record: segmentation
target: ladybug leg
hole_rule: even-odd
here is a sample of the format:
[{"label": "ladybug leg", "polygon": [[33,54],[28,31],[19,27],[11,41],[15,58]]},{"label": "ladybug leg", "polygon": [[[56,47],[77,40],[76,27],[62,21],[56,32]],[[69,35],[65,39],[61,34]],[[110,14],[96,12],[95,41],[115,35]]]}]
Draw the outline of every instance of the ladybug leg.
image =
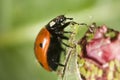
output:
[{"label": "ladybug leg", "polygon": [[65,65],[60,63],[57,65],[64,67]]},{"label": "ladybug leg", "polygon": [[63,31],[64,34],[76,34],[74,32],[70,31]]},{"label": "ladybug leg", "polygon": [[86,23],[81,23],[78,25],[83,25],[88,26]]},{"label": "ladybug leg", "polygon": [[[58,37],[58,39],[61,43],[67,47],[71,47],[71,46],[67,44],[62,41],[63,37],[61,38],[62,37]],[[68,40],[69,38],[64,36],[64,39]]]},{"label": "ladybug leg", "polygon": [[63,29],[69,25],[72,24],[72,25],[77,24],[79,25],[80,24],[73,21],[68,21],[70,22],[63,23],[63,26],[62,24],[61,29]]},{"label": "ladybug leg", "polygon": [[63,67],[66,65],[56,62],[53,62],[56,64]]},{"label": "ladybug leg", "polygon": [[58,32],[55,32],[55,34],[57,34],[59,36],[63,35],[65,33],[72,34],[74,32],[68,31],[62,31]]},{"label": "ladybug leg", "polygon": [[73,20],[73,18],[67,18],[65,19]]},{"label": "ladybug leg", "polygon": [[63,33],[68,33],[72,34],[74,32],[68,31],[63,31]]},{"label": "ladybug leg", "polygon": [[71,22],[65,22],[67,23],[63,23],[60,29],[62,29],[62,30],[69,25],[70,25]]},{"label": "ladybug leg", "polygon": [[[63,23],[63,24],[60,28],[61,30],[65,30],[63,29],[65,28],[69,25],[72,24],[72,25],[76,24],[81,25],[73,21],[68,21],[70,22]],[[68,31],[60,31],[59,34],[68,33],[72,34],[74,32]]]},{"label": "ladybug leg", "polygon": [[67,44],[62,41],[61,43],[65,45],[67,47],[71,47],[71,46]]},{"label": "ladybug leg", "polygon": [[[61,38],[57,39],[64,45],[68,47],[72,47],[71,46],[63,42]],[[68,37],[65,38],[68,40]]]},{"label": "ladybug leg", "polygon": [[63,35],[59,35],[60,36],[57,38],[68,40],[70,39],[68,37]]}]

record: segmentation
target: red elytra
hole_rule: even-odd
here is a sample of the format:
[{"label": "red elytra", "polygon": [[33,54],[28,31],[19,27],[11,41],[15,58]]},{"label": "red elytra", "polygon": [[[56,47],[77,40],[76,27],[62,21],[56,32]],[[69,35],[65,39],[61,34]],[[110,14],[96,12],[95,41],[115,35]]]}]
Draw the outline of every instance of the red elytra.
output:
[{"label": "red elytra", "polygon": [[[35,46],[35,53],[36,57],[40,63],[46,70],[51,71],[51,69],[48,64],[47,59],[47,50],[49,46],[50,42],[50,34],[47,29],[43,28],[38,35],[36,39]],[[40,43],[42,43],[41,46],[40,48]],[[43,45],[42,46],[42,44],[43,44]]]}]

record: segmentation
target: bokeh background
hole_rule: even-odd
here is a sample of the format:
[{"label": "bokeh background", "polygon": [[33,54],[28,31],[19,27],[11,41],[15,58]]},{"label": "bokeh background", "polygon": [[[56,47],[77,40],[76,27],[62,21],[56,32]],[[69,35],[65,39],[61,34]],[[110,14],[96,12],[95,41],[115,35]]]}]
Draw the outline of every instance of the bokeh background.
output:
[{"label": "bokeh background", "polygon": [[98,25],[106,24],[107,26],[120,31],[120,0],[0,0],[0,80],[49,80],[57,80],[57,76],[55,72],[48,72],[41,67],[37,62],[35,58],[34,51],[34,44],[35,38],[40,29],[52,19],[57,16],[61,14],[63,14],[67,16],[68,17],[73,17],[75,21],[79,22],[83,22],[89,24],[90,24],[95,21]]}]

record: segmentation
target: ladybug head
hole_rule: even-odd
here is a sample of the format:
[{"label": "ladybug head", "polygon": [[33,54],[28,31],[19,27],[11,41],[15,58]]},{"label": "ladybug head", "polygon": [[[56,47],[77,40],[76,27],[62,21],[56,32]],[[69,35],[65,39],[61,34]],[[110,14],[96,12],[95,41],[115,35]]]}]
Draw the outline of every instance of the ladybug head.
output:
[{"label": "ladybug head", "polygon": [[59,24],[64,22],[65,20],[66,22],[66,19],[72,20],[74,18],[67,18],[63,15],[59,15],[61,16],[57,16],[54,21]]},{"label": "ladybug head", "polygon": [[66,22],[67,19],[70,20],[74,19],[72,18],[67,18],[63,15],[59,15],[61,16],[58,16],[50,21],[46,26],[46,27],[48,30],[48,32],[49,30],[51,34],[57,34],[62,31],[63,31],[64,28],[67,27],[68,24],[69,26],[70,22]]},{"label": "ladybug head", "polygon": [[63,15],[61,15],[55,18],[55,22],[60,23],[64,22],[66,19],[67,18]]}]

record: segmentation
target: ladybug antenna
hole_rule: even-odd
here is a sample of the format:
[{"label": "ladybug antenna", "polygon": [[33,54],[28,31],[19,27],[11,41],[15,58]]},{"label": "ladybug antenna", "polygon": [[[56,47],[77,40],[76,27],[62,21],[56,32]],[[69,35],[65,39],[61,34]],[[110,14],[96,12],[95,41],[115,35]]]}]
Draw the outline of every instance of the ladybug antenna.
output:
[{"label": "ladybug antenna", "polygon": [[73,20],[73,18],[67,18],[65,19]]}]

